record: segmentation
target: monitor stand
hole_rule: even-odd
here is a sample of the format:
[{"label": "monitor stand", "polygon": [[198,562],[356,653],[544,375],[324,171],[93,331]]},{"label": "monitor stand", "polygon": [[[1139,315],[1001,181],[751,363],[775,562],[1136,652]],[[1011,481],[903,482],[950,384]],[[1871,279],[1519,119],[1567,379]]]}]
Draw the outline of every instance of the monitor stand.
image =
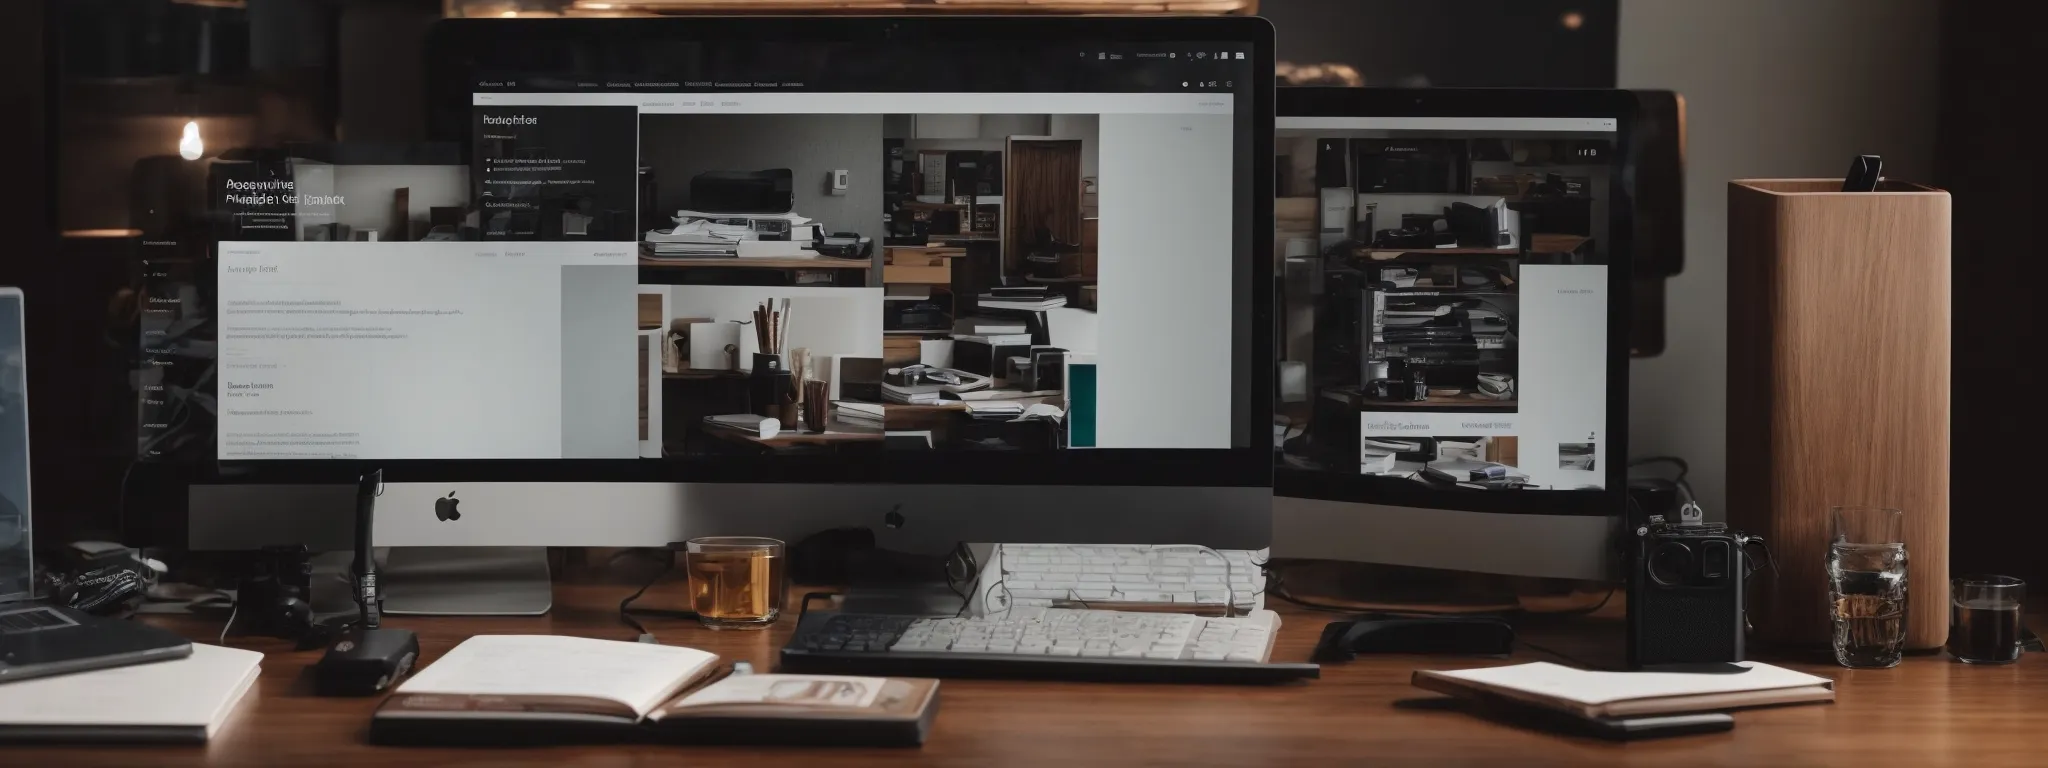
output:
[{"label": "monitor stand", "polygon": [[534,616],[546,614],[552,605],[551,575],[545,547],[392,547],[379,576],[384,597],[384,613],[390,615],[495,616]]}]

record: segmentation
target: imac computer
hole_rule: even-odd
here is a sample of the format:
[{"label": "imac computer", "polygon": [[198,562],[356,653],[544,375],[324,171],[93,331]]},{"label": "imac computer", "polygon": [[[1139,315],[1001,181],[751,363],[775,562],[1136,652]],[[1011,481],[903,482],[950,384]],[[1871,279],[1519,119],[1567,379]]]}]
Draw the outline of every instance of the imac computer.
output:
[{"label": "imac computer", "polygon": [[1344,560],[1440,571],[1609,581],[1618,573],[1612,543],[1623,515],[1632,193],[1622,159],[1631,139],[1632,96],[1618,91],[1286,89],[1278,93],[1276,249],[1282,256],[1276,350],[1274,551],[1287,557]]},{"label": "imac computer", "polygon": [[[1258,18],[448,20],[433,32],[426,72],[431,139],[458,148],[460,163],[379,169],[284,154],[219,177],[217,261],[205,291],[219,306],[218,438],[207,442],[219,477],[190,488],[191,546],[240,549],[294,541],[333,550],[346,541],[354,474],[374,466],[387,478],[374,537],[391,547],[389,609],[404,612],[407,553],[451,546],[531,577],[533,559],[505,548],[648,546],[714,533],[801,537],[842,525],[876,528],[881,547],[938,555],[961,542],[1193,543],[1238,550],[1265,547],[1271,532],[1272,30]],[[545,583],[518,607],[501,600],[493,613],[545,609]]]}]

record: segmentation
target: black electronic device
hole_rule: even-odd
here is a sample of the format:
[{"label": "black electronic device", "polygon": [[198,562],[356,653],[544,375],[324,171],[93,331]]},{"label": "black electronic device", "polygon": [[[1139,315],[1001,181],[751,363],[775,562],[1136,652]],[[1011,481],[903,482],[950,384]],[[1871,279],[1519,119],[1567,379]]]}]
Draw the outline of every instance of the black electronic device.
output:
[{"label": "black electronic device", "polygon": [[192,653],[191,642],[174,632],[135,621],[100,617],[66,606],[32,602],[0,604],[0,683],[114,667],[184,658]]},{"label": "black electronic device", "polygon": [[148,590],[155,582],[162,564],[142,557],[136,550],[118,543],[101,541],[81,541],[72,543],[59,552],[55,569],[46,575],[46,584],[59,603],[100,616],[128,617],[144,600]]},{"label": "black electronic device", "polygon": [[304,544],[265,545],[252,566],[239,582],[229,629],[237,634],[263,636],[298,641],[305,647],[319,646],[321,639],[310,601],[311,554]]},{"label": "black electronic device", "polygon": [[1883,162],[1881,157],[1876,155],[1860,155],[1853,159],[1846,174],[1842,188],[1842,192],[1873,192],[1877,190],[1882,177]]},{"label": "black electronic device", "polygon": [[1512,652],[1515,634],[1511,625],[1499,618],[1472,616],[1404,616],[1388,614],[1368,614],[1353,619],[1334,621],[1326,625],[1314,653],[1313,660],[1319,662],[1347,661],[1362,653],[1442,654],[1504,656]]},{"label": "black electronic device", "polygon": [[410,671],[420,654],[417,635],[410,630],[381,628],[382,601],[373,549],[374,511],[376,497],[383,492],[382,470],[374,470],[359,477],[355,519],[355,550],[351,568],[359,611],[357,622],[337,635],[315,667],[315,690],[318,695],[341,696],[371,695],[382,692]]},{"label": "black electronic device", "polygon": [[378,629],[350,629],[341,633],[314,667],[315,694],[325,696],[366,696],[383,692],[411,671],[419,656],[418,635],[408,630],[382,628]]},{"label": "black electronic device", "polygon": [[889,646],[920,617],[816,611],[805,612],[791,641],[780,650],[780,672],[905,677],[1038,679],[1092,682],[1138,682],[1259,684],[1282,683],[1319,677],[1320,667],[1313,663],[1282,663],[1130,658],[1090,658],[1068,655],[1038,655],[890,650]]},{"label": "black electronic device", "polygon": [[690,181],[690,209],[706,213],[785,214],[794,208],[794,190],[792,172],[788,167],[758,171],[707,171],[693,176]]},{"label": "black electronic device", "polygon": [[1680,525],[1651,520],[1635,527],[1636,544],[1628,581],[1628,663],[1631,668],[1738,662],[1745,659],[1745,582],[1759,560],[1752,552],[1767,554],[1761,539],[1723,526],[1698,522],[1689,514]]}]

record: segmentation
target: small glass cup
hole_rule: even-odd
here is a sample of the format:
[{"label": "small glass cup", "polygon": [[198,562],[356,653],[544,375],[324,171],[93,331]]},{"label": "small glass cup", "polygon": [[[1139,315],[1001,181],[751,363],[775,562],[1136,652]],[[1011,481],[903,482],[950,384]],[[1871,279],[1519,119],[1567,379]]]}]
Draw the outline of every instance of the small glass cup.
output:
[{"label": "small glass cup", "polygon": [[1896,666],[1902,660],[1908,607],[1907,552],[1902,537],[1902,511],[1890,508],[1840,506],[1831,508],[1833,530],[1826,562],[1833,629],[1832,645],[1837,662],[1846,667],[1881,668]]},{"label": "small glass cup", "polygon": [[1952,580],[1951,601],[1951,623],[1947,645],[1948,653],[1958,661],[1971,664],[2004,664],[2018,661],[2023,652],[2022,627],[2021,619],[2026,584],[2018,578],[1990,575],[1968,575]]},{"label": "small glass cup", "polygon": [[685,564],[692,607],[703,626],[712,629],[763,629],[773,624],[780,615],[786,594],[784,542],[775,539],[755,537],[704,537],[686,541]]}]

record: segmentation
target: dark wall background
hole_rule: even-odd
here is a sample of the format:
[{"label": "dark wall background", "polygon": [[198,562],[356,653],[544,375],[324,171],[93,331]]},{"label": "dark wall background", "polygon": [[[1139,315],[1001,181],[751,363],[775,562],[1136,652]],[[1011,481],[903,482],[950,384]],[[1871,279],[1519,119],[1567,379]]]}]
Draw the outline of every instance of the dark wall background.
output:
[{"label": "dark wall background", "polygon": [[1262,0],[1259,11],[1277,28],[1278,60],[1297,65],[1348,64],[1362,79],[1354,84],[1381,87],[1613,87],[1616,82],[1616,44],[1620,0]]},{"label": "dark wall background", "polygon": [[2048,584],[2048,521],[2039,492],[2023,479],[2039,457],[2048,420],[2039,404],[1982,396],[1992,392],[2023,392],[2039,367],[2034,341],[2044,326],[2039,290],[2032,278],[2048,253],[2042,239],[2022,234],[2039,216],[2043,127],[2033,118],[2048,92],[2048,62],[2040,54],[2040,8],[2020,12],[2035,16],[2030,24],[2005,4],[1954,0],[1943,3],[1940,105],[1935,183],[1952,193],[1953,374],[1951,531],[1953,567],[1958,574],[1973,571],[2015,575],[2038,586]]}]

